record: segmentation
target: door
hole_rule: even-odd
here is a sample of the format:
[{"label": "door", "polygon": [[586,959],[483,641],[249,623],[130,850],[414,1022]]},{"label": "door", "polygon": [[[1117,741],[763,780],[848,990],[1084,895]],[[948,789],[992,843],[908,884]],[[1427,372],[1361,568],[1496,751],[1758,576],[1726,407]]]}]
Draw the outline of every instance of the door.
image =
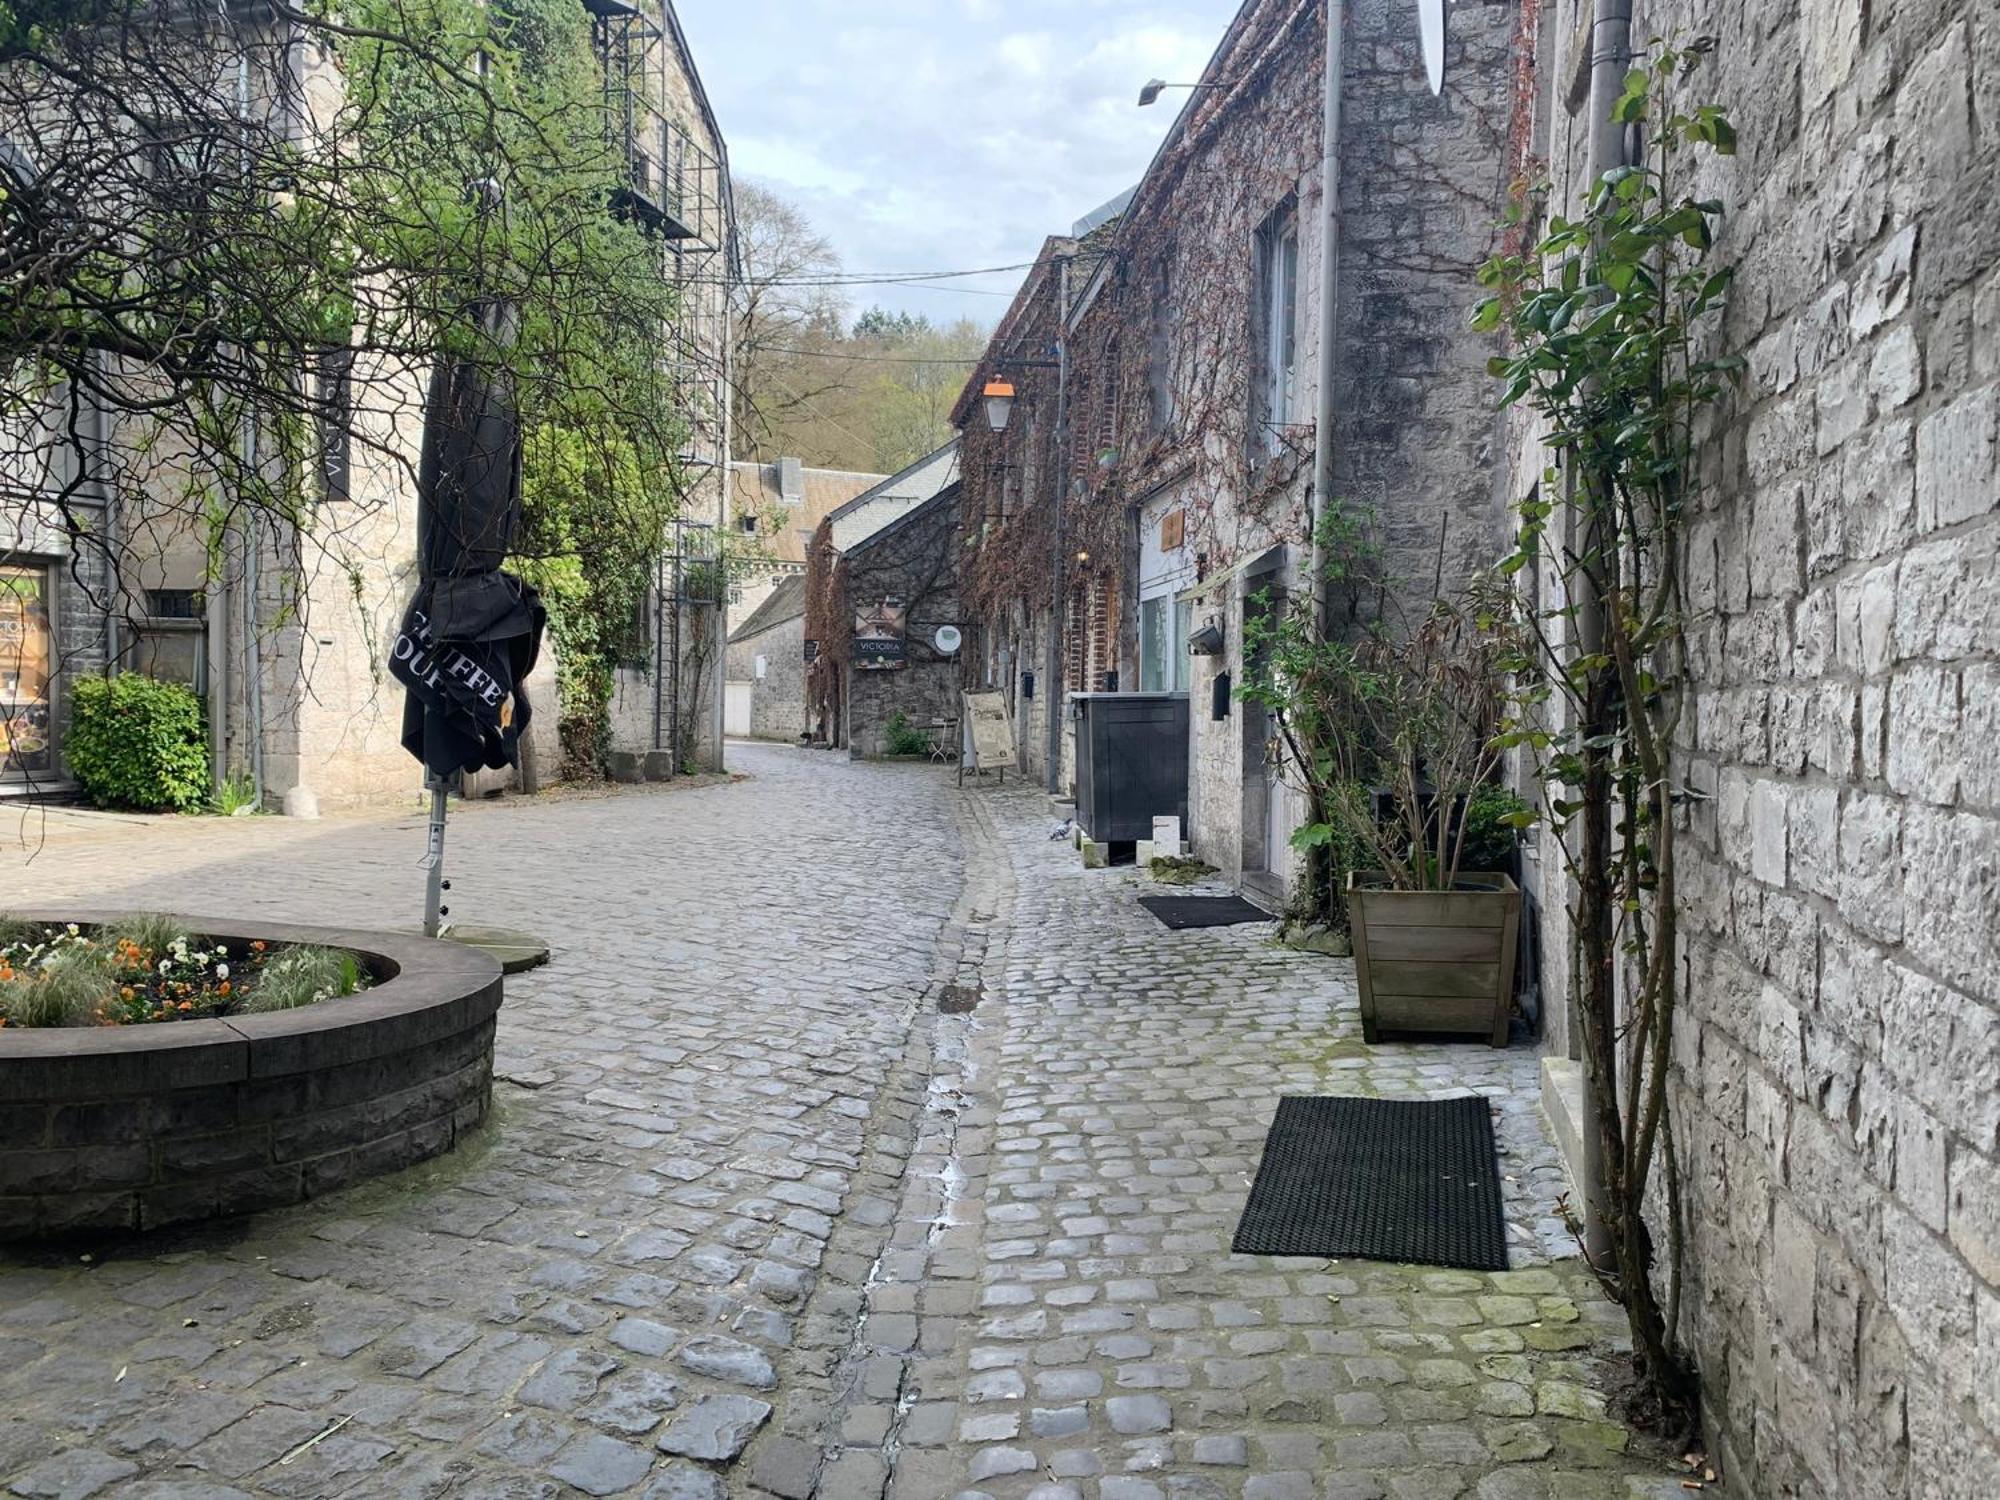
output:
[{"label": "door", "polygon": [[57,777],[54,668],[57,660],[52,607],[52,569],[44,564],[0,564],[0,781],[18,783],[48,782]]},{"label": "door", "polygon": [[733,680],[725,683],[725,735],[732,738],[748,738],[752,733],[753,717],[752,713],[754,682]]},{"label": "door", "polygon": [[[1285,743],[1275,715],[1251,700],[1243,700],[1243,756],[1242,865],[1246,892],[1268,901],[1282,900],[1284,879],[1289,870],[1290,819],[1283,777]],[[1277,616],[1286,606],[1275,578],[1266,575],[1244,582],[1243,609],[1246,621]],[[1244,661],[1245,678],[1255,677],[1262,664],[1254,658]]]}]

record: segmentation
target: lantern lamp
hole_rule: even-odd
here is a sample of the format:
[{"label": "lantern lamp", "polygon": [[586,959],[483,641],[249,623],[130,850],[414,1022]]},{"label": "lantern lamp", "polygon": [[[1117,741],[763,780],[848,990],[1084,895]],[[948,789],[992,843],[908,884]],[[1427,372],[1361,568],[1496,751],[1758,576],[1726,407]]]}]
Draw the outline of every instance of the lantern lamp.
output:
[{"label": "lantern lamp", "polygon": [[1015,388],[1011,382],[996,378],[987,383],[983,391],[986,414],[990,429],[996,433],[1003,433],[1007,430],[1016,393]]}]

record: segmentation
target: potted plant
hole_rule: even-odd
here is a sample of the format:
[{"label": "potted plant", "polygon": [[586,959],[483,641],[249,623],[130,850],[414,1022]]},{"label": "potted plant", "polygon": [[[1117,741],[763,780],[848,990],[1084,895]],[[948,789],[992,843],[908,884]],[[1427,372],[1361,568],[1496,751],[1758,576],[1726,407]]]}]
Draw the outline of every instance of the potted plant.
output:
[{"label": "potted plant", "polygon": [[1522,895],[1510,872],[1490,866],[1510,861],[1514,834],[1531,819],[1524,804],[1494,784],[1504,754],[1496,745],[1501,689],[1496,640],[1453,604],[1439,602],[1421,625],[1406,634],[1371,632],[1344,657],[1343,708],[1348,727],[1332,749],[1340,770],[1322,799],[1332,831],[1351,853],[1345,891],[1360,993],[1364,1038],[1373,1043],[1381,1029],[1484,1034],[1493,1046],[1507,1045]]}]

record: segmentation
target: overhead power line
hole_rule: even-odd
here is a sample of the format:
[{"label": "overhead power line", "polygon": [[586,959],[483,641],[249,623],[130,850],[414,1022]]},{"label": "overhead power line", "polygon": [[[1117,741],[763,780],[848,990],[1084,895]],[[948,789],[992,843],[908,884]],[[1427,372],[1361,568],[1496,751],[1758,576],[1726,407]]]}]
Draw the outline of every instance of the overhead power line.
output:
[{"label": "overhead power line", "polygon": [[859,362],[911,365],[969,367],[979,364],[983,355],[971,355],[957,358],[875,355],[845,353],[835,349],[812,349],[794,346],[776,345],[760,345],[758,351],[765,352]]}]

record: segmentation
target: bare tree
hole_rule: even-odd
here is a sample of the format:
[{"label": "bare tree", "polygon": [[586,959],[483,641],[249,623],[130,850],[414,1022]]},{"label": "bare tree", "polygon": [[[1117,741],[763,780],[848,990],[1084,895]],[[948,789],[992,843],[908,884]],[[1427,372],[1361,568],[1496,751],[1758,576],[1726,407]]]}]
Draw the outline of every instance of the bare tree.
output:
[{"label": "bare tree", "polygon": [[766,187],[738,183],[734,194],[743,266],[737,305],[734,345],[736,415],[734,425],[739,457],[773,456],[772,443],[780,432],[843,384],[838,367],[796,351],[828,348],[841,338],[846,306],[836,281],[843,267],[837,254],[799,208]]}]

